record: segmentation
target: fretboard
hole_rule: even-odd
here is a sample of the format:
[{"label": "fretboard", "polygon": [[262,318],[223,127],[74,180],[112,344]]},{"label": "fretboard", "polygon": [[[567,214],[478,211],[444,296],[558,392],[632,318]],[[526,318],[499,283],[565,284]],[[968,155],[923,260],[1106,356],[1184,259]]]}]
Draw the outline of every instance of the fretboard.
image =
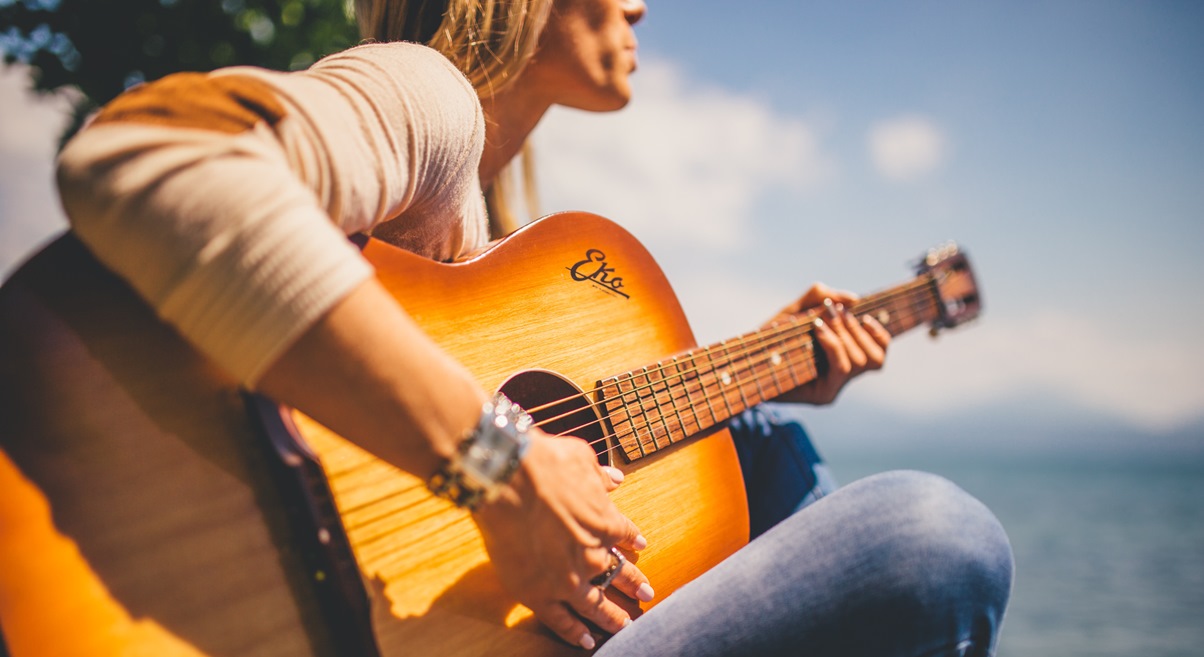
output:
[{"label": "fretboard", "polygon": [[[677,355],[663,361],[605,379],[599,383],[600,405],[611,429],[629,461],[639,459],[719,424],[753,406],[811,382],[822,374],[823,358],[817,351],[815,318],[823,318],[822,309],[736,337]],[[938,318],[937,292],[930,275],[924,274],[905,284],[865,297],[849,310],[859,317],[871,315],[894,336]]]}]

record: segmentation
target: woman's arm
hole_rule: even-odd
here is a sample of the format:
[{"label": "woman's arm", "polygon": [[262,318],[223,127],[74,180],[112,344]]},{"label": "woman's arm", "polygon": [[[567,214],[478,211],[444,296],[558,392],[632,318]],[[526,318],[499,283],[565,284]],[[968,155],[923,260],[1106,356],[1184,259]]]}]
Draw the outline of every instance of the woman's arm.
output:
[{"label": "woman's arm", "polygon": [[[354,443],[418,477],[427,479],[476,425],[486,394],[462,366],[436,347],[371,275],[371,268],[333,224],[318,195],[294,173],[268,121],[232,133],[124,120],[88,128],[67,147],[60,162],[60,191],[74,229],[101,261],[127,280],[153,308],[199,350],[236,379],[306,413]],[[567,641],[584,646],[592,642],[582,618],[612,633],[629,617],[588,582],[610,565],[609,546],[642,549],[644,540],[605,494],[615,485],[583,441],[553,439],[534,429],[530,446],[516,473],[497,499],[473,514],[506,589]],[[614,584],[633,597],[648,583],[629,563]],[[404,179],[385,181],[404,192]]]},{"label": "woman's arm", "polygon": [[[257,387],[273,398],[300,409],[333,430],[393,464],[420,477],[429,478],[476,423],[486,395],[461,365],[442,353],[374,279],[364,282],[314,325],[267,370]],[[491,558],[506,588],[560,636],[571,644],[593,646],[582,617],[611,633],[621,630],[630,617],[588,582],[610,565],[609,545],[640,550],[646,545],[635,526],[617,510],[606,493],[616,485],[584,441],[553,439],[534,429],[531,445],[519,469],[496,501],[483,505],[473,516],[482,532]],[[627,564],[613,584],[631,597],[652,598],[648,581],[634,565]]]}]

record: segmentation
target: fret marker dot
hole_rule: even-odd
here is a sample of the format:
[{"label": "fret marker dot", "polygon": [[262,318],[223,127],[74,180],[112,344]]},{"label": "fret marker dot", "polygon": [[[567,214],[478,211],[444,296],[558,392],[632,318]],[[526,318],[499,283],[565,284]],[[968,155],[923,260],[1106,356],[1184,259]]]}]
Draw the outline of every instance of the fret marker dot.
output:
[{"label": "fret marker dot", "polygon": [[781,355],[777,352],[772,352],[770,360],[773,365],[776,366],[781,364],[782,360]]},{"label": "fret marker dot", "polygon": [[725,371],[720,374],[720,378],[721,382],[725,385],[729,385],[732,379],[729,373]]},{"label": "fret marker dot", "polygon": [[879,323],[885,325],[889,323],[890,317],[890,313],[884,309],[880,310],[876,317]]}]

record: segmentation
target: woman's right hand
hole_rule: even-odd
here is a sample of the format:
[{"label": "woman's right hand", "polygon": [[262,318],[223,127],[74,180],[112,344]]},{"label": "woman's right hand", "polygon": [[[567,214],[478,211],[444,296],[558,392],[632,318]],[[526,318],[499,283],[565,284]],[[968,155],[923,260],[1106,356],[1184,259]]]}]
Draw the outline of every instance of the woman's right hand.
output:
[{"label": "woman's right hand", "polygon": [[[644,549],[646,542],[632,522],[620,513],[606,493],[616,487],[621,477],[617,470],[599,467],[593,449],[582,440],[551,437],[539,430],[530,431],[531,443],[515,475],[496,499],[481,506],[474,515],[495,568],[506,590],[535,613],[537,618],[568,643],[592,650],[596,642],[582,618],[614,634],[630,622],[630,616],[589,581],[607,570],[615,560],[609,549],[615,546],[632,552]],[[646,577],[628,560],[611,584],[627,595],[645,602],[654,595]]]}]

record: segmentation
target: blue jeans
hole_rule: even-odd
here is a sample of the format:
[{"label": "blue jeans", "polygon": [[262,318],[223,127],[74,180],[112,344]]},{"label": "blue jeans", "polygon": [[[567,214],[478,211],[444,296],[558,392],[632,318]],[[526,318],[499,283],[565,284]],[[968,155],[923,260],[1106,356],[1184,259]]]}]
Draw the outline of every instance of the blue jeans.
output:
[{"label": "blue jeans", "polygon": [[[821,490],[820,498],[807,502],[814,486],[794,502],[803,506],[766,529],[746,547],[679,590],[606,642],[597,655],[770,655],[910,657],[991,656],[1011,588],[1013,561],[1006,535],[994,516],[979,502],[945,479],[924,473],[903,471],[874,475],[833,491]],[[814,453],[800,427],[755,413],[740,418],[738,442],[752,441],[740,448],[742,465],[750,454],[793,463],[796,454]],[[786,455],[777,454],[762,440],[774,435],[785,436]],[[806,474],[787,491],[804,490],[807,484]],[[775,467],[752,459],[749,463],[773,473]]]},{"label": "blue jeans", "polygon": [[754,539],[801,508],[836,490],[837,484],[801,425],[780,416],[769,405],[761,405],[740,414],[728,423],[734,441],[744,478],[750,516],[750,539]]}]

